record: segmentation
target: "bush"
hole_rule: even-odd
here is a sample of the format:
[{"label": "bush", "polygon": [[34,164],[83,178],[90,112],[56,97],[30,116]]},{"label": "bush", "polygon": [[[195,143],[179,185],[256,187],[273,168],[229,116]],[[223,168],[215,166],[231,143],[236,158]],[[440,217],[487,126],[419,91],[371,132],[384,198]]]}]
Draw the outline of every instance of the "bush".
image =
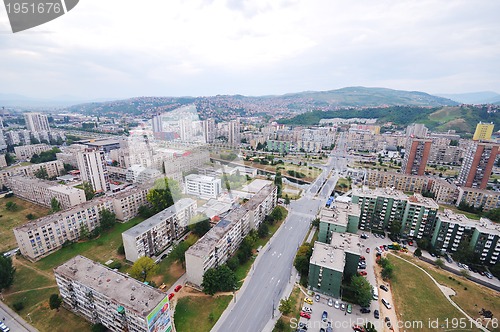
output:
[{"label": "bush", "polygon": [[24,303],[20,301],[18,302],[13,303],[13,307],[16,312],[18,312],[22,310],[23,308],[24,310]]},{"label": "bush", "polygon": [[122,263],[117,261],[115,261],[109,265],[107,266],[111,269],[120,269],[122,267]]},{"label": "bush", "polygon": [[122,244],[118,247],[117,252],[120,255],[125,255],[125,250],[123,244]]}]

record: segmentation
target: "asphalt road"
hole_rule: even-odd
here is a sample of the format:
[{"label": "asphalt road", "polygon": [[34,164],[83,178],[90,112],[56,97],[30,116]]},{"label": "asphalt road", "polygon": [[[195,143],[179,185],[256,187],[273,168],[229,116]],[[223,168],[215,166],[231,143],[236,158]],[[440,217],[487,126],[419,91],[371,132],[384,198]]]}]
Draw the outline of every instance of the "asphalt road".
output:
[{"label": "asphalt road", "polygon": [[292,265],[298,247],[304,239],[312,221],[330,193],[325,188],[315,199],[315,196],[335,164],[334,159],[330,159],[329,164],[318,178],[310,187],[302,198],[296,201],[292,201],[289,207],[289,214],[287,219],[266,249],[250,273],[250,278],[244,290],[236,295],[236,303],[225,319],[219,326],[218,331],[236,331],[240,332],[253,331],[262,331],[267,322],[272,318],[273,312],[277,315],[279,303],[286,285],[291,282]]},{"label": "asphalt road", "polygon": [[0,316],[4,323],[9,327],[11,332],[37,332],[38,330],[29,325],[24,319],[19,316],[9,308],[4,303],[0,301]]}]

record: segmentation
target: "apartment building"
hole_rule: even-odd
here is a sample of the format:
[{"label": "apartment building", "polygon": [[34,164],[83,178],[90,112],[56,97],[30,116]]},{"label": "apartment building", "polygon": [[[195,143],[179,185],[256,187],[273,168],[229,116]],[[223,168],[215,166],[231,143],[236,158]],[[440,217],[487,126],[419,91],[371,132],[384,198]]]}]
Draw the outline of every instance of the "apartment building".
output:
[{"label": "apartment building", "polygon": [[460,187],[458,190],[458,196],[456,202],[457,207],[462,201],[477,208],[482,207],[485,212],[492,209],[500,208],[500,192],[475,188]]},{"label": "apartment building", "polygon": [[402,227],[400,233],[408,237],[420,239],[431,234],[439,207],[435,201],[429,198],[426,198],[419,194],[415,194],[409,197],[402,192],[391,189],[369,189],[365,187],[363,188],[353,188],[352,197],[352,203],[359,204],[361,211],[361,215],[359,225],[359,229],[363,229],[382,231],[389,228],[393,222],[400,222]]},{"label": "apartment building", "polygon": [[342,280],[356,274],[361,253],[361,246],[359,236],[355,234],[341,233],[333,233],[331,242],[327,244],[315,241],[313,253],[310,259],[309,266],[309,289],[330,296],[337,298],[341,298],[341,290]]},{"label": "apartment building", "polygon": [[21,176],[34,177],[36,172],[42,169],[46,171],[48,178],[54,178],[63,174],[64,170],[64,166],[61,161],[57,160],[38,164],[34,164],[23,166],[13,166],[6,168],[0,172],[0,185],[3,185],[7,183],[8,179],[14,176]]},{"label": "apartment building", "polygon": [[458,183],[462,186],[475,188],[486,189],[494,165],[499,152],[500,144],[492,142],[480,141],[471,141],[469,144],[465,153],[461,168],[458,177]]},{"label": "apartment building", "polygon": [[365,184],[371,187],[384,188],[392,188],[396,190],[407,192],[416,192],[420,193],[429,190],[429,187],[431,180],[429,177],[416,175],[411,175],[393,172],[385,172],[374,170],[368,170],[365,182]]},{"label": "apartment building", "polygon": [[114,212],[113,200],[109,198],[99,198],[82,204],[71,209],[49,215],[15,228],[14,232],[21,254],[32,261],[38,260],[51,253],[60,249],[65,242],[78,240],[84,227],[90,232],[99,225],[99,212],[104,209]]},{"label": "apartment building", "polygon": [[431,179],[430,191],[434,196],[434,200],[438,203],[443,204],[447,204],[451,205],[456,203],[459,193],[459,188],[454,184],[447,181],[443,179]]},{"label": "apartment building", "polygon": [[432,143],[432,139],[414,138],[409,138],[405,147],[405,154],[403,160],[401,169],[404,174],[421,175],[425,175],[425,170],[429,157]]},{"label": "apartment building", "polygon": [[225,263],[236,251],[244,237],[249,233],[251,229],[256,229],[264,219],[266,215],[270,214],[276,205],[277,187],[271,184],[265,186],[245,204],[234,209],[192,246],[186,252],[186,268],[187,280],[194,285],[200,286],[203,280],[203,275],[208,269],[213,268]]},{"label": "apartment building", "polygon": [[72,207],[86,202],[85,192],[81,189],[59,184],[55,184],[51,182],[35,178],[20,176],[9,177],[7,184],[16,196],[20,197],[27,200],[50,208],[52,199],[55,198],[60,204],[62,209],[68,209]]},{"label": "apartment building", "polygon": [[456,214],[447,209],[438,213],[436,224],[431,241],[431,245],[438,251],[442,253],[446,252],[451,253],[455,252],[460,247],[461,243],[468,243],[470,247],[482,263],[493,265],[497,263],[500,252],[500,225],[496,224],[485,218],[478,220],[472,220],[461,214]]},{"label": "apartment building", "polygon": [[43,217],[25,224],[14,229],[15,236],[22,255],[32,261],[36,261],[51,253],[60,249],[65,242],[78,240],[83,229],[91,231],[98,226],[100,221],[99,212],[104,209],[106,209],[114,213],[119,221],[128,221],[136,215],[139,207],[147,204],[146,198],[147,189],[133,189],[131,188],[113,195],[97,198],[78,205],[66,210]]},{"label": "apartment building", "polygon": [[[208,150],[204,149],[194,149],[180,156],[176,157],[171,160],[164,162],[165,174],[169,177],[174,177],[171,175],[180,175],[184,172],[188,172],[192,170],[203,166],[210,161],[210,154]],[[183,181],[181,176],[180,181]],[[176,177],[175,180],[178,180]]]},{"label": "apartment building", "polygon": [[214,142],[216,137],[216,126],[215,119],[211,118],[202,121],[202,127],[204,139],[205,143],[209,144]]},{"label": "apartment building", "polygon": [[25,113],[24,116],[25,121],[27,129],[34,132],[45,131],[50,131],[50,128],[47,115],[38,113]]},{"label": "apartment building", "polygon": [[239,118],[228,122],[228,144],[232,146],[239,146],[241,142],[241,135],[240,133],[241,127]]},{"label": "apartment building", "polygon": [[446,145],[446,146],[434,144],[434,139],[430,152],[428,162],[432,164],[460,165],[462,157],[464,152],[461,147],[457,146],[452,146]]},{"label": "apartment building", "polygon": [[93,324],[100,323],[110,330],[118,332],[126,331],[133,332],[170,332],[173,328],[168,297],[161,291],[126,275],[112,270],[107,267],[82,256],[78,255],[54,269],[55,279],[65,307],[69,310],[81,316]]},{"label": "apartment building", "polygon": [[110,190],[110,187],[107,169],[105,160],[104,151],[88,149],[77,154],[78,168],[79,168],[82,180],[87,182],[91,184],[95,192],[105,192]]},{"label": "apartment building", "polygon": [[202,175],[195,174],[191,174],[184,177],[185,186],[185,190],[186,194],[190,195],[197,196],[204,199],[217,198],[221,194],[222,190],[221,179],[214,177]]},{"label": "apartment building", "polygon": [[128,230],[122,233],[122,236],[126,259],[134,263],[139,258],[145,256],[151,257],[159,254],[176,240],[182,237],[186,231],[190,220],[196,213],[197,204],[195,200],[188,198],[178,200],[174,205],[167,208]]},{"label": "apartment building", "polygon": [[64,147],[61,148],[62,152],[56,153],[56,157],[58,161],[59,160],[64,163],[69,164],[76,168],[78,167],[78,162],[77,157],[78,153],[83,152],[84,152],[87,147],[86,145],[80,144],[71,144],[71,145]]},{"label": "apartment building", "polygon": [[319,228],[318,241],[324,243],[331,243],[332,233],[343,233],[347,232],[352,233],[356,233],[358,229],[360,216],[360,210],[358,205],[356,204],[340,202],[336,202],[330,207],[325,207],[321,209],[319,216],[320,221],[319,224]]},{"label": "apartment building", "polygon": [[7,163],[6,159],[5,154],[0,154],[0,168],[7,167]]},{"label": "apartment building", "polygon": [[47,151],[52,149],[52,147],[46,144],[35,144],[31,145],[27,145],[19,146],[14,147],[14,151],[16,156],[16,159],[19,161],[30,159],[34,154],[39,154],[42,152]]}]

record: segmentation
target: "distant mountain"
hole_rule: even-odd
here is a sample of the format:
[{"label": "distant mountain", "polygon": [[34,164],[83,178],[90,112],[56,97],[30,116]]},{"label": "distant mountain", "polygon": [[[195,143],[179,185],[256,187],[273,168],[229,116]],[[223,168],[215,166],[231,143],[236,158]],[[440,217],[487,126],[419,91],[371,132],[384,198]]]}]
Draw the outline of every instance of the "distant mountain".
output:
[{"label": "distant mountain", "polygon": [[283,95],[282,98],[304,98],[311,99],[331,105],[335,105],[341,107],[366,107],[389,106],[394,106],[398,105],[405,106],[432,106],[457,105],[458,103],[452,100],[446,98],[434,96],[423,92],[396,90],[384,88],[352,87],[341,88],[341,89],[317,92],[305,92]]},{"label": "distant mountain", "polygon": [[460,103],[469,104],[500,104],[500,94],[490,91],[484,91],[482,92],[465,93],[457,94],[438,94],[438,96],[451,99]]},{"label": "distant mountain", "polygon": [[314,111],[301,114],[289,119],[282,119],[278,120],[279,123],[291,125],[313,125],[318,124],[321,119],[342,118],[377,118],[377,123],[382,124],[390,122],[404,127],[412,123],[422,123],[432,130],[441,131],[455,130],[460,133],[471,133],[479,121],[492,122],[496,124],[500,123],[500,107],[496,106],[476,105],[462,105],[460,106],[428,107],[408,106],[396,106],[356,109],[346,109],[334,111]]},{"label": "distant mountain", "polygon": [[[34,98],[16,94],[4,94],[0,93],[0,107],[28,107],[32,108],[43,107],[67,107],[73,105],[77,103],[89,102],[91,100],[83,100],[74,96],[64,95],[52,98]],[[99,99],[103,101],[107,99]]]}]

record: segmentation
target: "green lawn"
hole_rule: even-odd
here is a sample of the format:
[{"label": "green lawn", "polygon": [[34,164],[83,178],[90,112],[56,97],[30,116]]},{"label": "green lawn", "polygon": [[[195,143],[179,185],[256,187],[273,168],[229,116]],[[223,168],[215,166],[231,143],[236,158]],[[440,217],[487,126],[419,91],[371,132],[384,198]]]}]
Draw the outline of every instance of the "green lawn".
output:
[{"label": "green lawn", "polygon": [[480,220],[481,216],[480,216],[477,214],[463,211],[459,210],[456,206],[452,205],[443,204],[439,204],[440,208],[440,211],[444,211],[442,210],[447,209],[454,211],[453,212],[458,214],[462,214],[466,216],[471,219],[476,220]]},{"label": "green lawn", "polygon": [[[25,216],[31,213],[37,218],[47,215],[49,211],[49,209],[21,199],[17,197],[0,198],[0,237],[2,240],[0,244],[0,253],[17,247],[17,243],[14,236],[13,229],[30,221]],[[5,207],[8,201],[15,203],[18,208],[14,211],[8,211]]]},{"label": "green lawn", "polygon": [[215,324],[232,299],[232,296],[228,295],[218,296],[219,297],[203,296],[184,297],[179,299],[175,308],[174,320],[176,329],[177,332],[209,332]]},{"label": "green lawn", "polygon": [[[457,276],[446,271],[437,268],[410,256],[405,255],[401,255],[406,259],[410,260],[426,270],[429,273],[441,284],[453,289],[457,294],[451,298],[457,304],[474,319],[480,318],[479,311],[482,307],[493,312],[494,317],[500,317],[500,297],[498,292],[482,286],[475,283],[462,277]],[[500,331],[500,327],[494,328],[489,327],[489,331]]]},{"label": "green lawn", "polygon": [[79,254],[96,261],[103,263],[110,259],[116,260],[118,258],[117,251],[118,247],[122,244],[122,239],[121,234],[125,231],[139,223],[144,219],[137,217],[125,223],[117,223],[112,230],[102,233],[99,238],[90,241],[74,243],[53,253],[37,262],[33,265],[42,270],[49,270],[63,263]]},{"label": "green lawn", "polygon": [[[447,318],[450,323],[452,319],[467,321],[460,311],[451,305],[435,284],[426,274],[416,267],[395,257],[388,257],[389,261],[394,265],[394,276],[391,285],[393,293],[394,303],[397,310],[398,320],[402,322],[422,322],[422,328],[406,328],[405,331],[435,331],[436,329],[429,327],[429,320],[433,321],[437,319],[439,322],[444,323]],[[472,329],[463,329],[458,331],[469,331]]]}]

